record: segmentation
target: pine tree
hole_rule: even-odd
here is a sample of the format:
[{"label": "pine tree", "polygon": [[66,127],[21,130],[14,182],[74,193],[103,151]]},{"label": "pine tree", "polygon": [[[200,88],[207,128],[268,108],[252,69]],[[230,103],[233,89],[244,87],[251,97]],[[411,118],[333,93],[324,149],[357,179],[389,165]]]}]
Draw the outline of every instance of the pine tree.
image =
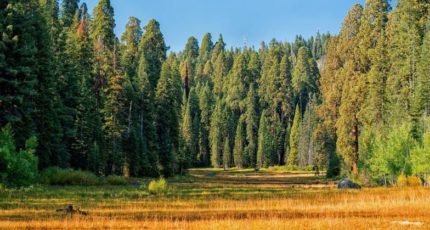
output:
[{"label": "pine tree", "polygon": [[109,77],[115,74],[114,73],[112,60],[114,60],[113,52],[115,44],[115,38],[114,29],[115,25],[114,16],[114,11],[111,5],[110,0],[100,0],[96,7],[94,9],[93,16],[93,20],[91,24],[91,37],[94,43],[95,69],[97,77],[97,89],[100,91],[98,97],[98,102],[101,107],[103,102],[100,94],[102,94],[102,90],[106,85]]},{"label": "pine tree", "polygon": [[150,82],[153,89],[157,88],[157,83],[160,76],[162,65],[166,58],[166,54],[167,48],[164,41],[163,35],[160,30],[160,24],[152,18],[144,28],[145,32],[139,45],[139,50],[142,56],[141,57],[139,66],[140,72],[145,72],[148,76]]},{"label": "pine tree", "polygon": [[[73,73],[73,78],[78,82],[77,97],[78,99],[76,108],[77,112],[74,126],[76,130],[76,134],[72,142],[71,150],[72,158],[71,165],[75,168],[89,169],[96,173],[100,174],[100,164],[90,158],[90,153],[98,160],[100,151],[96,151],[94,146],[100,147],[101,141],[101,123],[100,114],[97,107],[94,89],[95,83],[95,76],[93,73],[93,43],[89,34],[89,16],[87,12],[87,8],[84,3],[75,17],[71,29],[67,36],[65,51],[68,62],[66,63],[68,74]],[[91,152],[91,148],[95,150]]]},{"label": "pine tree", "polygon": [[210,158],[212,167],[218,168],[221,167],[222,163],[222,151],[223,146],[222,144],[223,140],[223,136],[225,128],[225,123],[223,115],[224,104],[223,103],[220,99],[218,99],[211,117],[210,134],[209,132],[211,154]]},{"label": "pine tree", "polygon": [[211,54],[211,59],[212,63],[215,63],[219,56],[221,54],[225,52],[225,48],[226,44],[224,43],[222,34],[220,34],[218,39],[213,48]]},{"label": "pine tree", "polygon": [[423,2],[416,0],[401,0],[397,2],[397,6],[390,15],[387,27],[387,40],[388,44],[389,68],[386,89],[388,103],[388,109],[390,117],[390,122],[397,123],[405,119],[409,119],[412,105],[412,101],[414,97],[414,83],[417,78],[417,67],[420,56],[421,36],[422,38],[423,29],[420,22],[423,16]]},{"label": "pine tree", "polygon": [[213,92],[215,96],[222,97],[224,79],[228,72],[228,69],[226,65],[227,60],[224,54],[224,52],[221,52],[216,59],[216,62],[214,63],[214,67],[212,79],[213,83]]},{"label": "pine tree", "polygon": [[231,152],[230,143],[230,139],[231,138],[227,137],[224,139],[223,152],[222,154],[223,158],[223,166],[224,170],[231,167]]},{"label": "pine tree", "polygon": [[153,90],[148,77],[145,72],[138,71],[137,90],[137,95],[138,95],[136,108],[137,112],[137,130],[139,138],[142,140],[142,157],[141,168],[138,175],[147,176],[159,176],[159,170],[158,166],[159,162],[158,147],[157,128],[155,124],[156,115],[155,94]]},{"label": "pine tree", "polygon": [[122,36],[121,39],[123,46],[122,51],[121,64],[124,68],[124,72],[128,79],[135,85],[139,63],[139,55],[138,51],[139,43],[142,38],[141,24],[140,20],[134,17],[130,17],[130,18],[126,26],[126,30]]},{"label": "pine tree", "polygon": [[422,115],[420,114],[430,115],[430,56],[430,17],[427,22],[427,29],[423,41],[421,52],[421,58],[418,64],[417,71],[418,73],[416,85],[415,106],[415,110],[418,116]]},{"label": "pine tree", "polygon": [[194,88],[192,88],[187,103],[184,116],[182,122],[182,137],[184,141],[186,153],[188,156],[189,163],[187,165],[191,166],[197,163],[197,156],[200,149],[199,143],[200,121],[200,114],[199,103],[198,99],[197,94]]},{"label": "pine tree", "polygon": [[256,166],[258,170],[259,169],[267,166],[271,162],[266,162],[266,155],[271,152],[271,145],[270,128],[267,115],[267,110],[264,110],[261,115],[260,119],[258,135],[258,143],[257,158],[257,162]]},{"label": "pine tree", "polygon": [[234,150],[233,148],[234,163],[237,168],[242,168],[244,165],[244,156],[245,140],[244,121],[245,120],[243,116],[241,116],[239,120],[237,125],[236,132],[234,140]]},{"label": "pine tree", "polygon": [[156,108],[157,114],[156,119],[158,140],[159,156],[160,162],[164,176],[170,176],[174,174],[176,169],[176,155],[179,149],[179,129],[180,113],[182,102],[181,98],[182,90],[179,71],[176,58],[172,53],[163,65],[161,71],[160,79],[157,85],[156,96],[155,98],[157,107]]},{"label": "pine tree", "polygon": [[210,33],[206,33],[203,38],[202,41],[201,46],[199,50],[199,60],[206,62],[209,58],[212,51],[213,47],[212,37]]},{"label": "pine tree", "polygon": [[199,49],[198,40],[194,37],[191,36],[188,40],[185,47],[183,52],[185,57],[188,58],[189,58],[194,61],[195,60],[198,58],[199,54]]},{"label": "pine tree", "polygon": [[200,148],[198,156],[199,161],[202,166],[210,166],[210,151],[209,132],[211,124],[211,119],[214,102],[213,96],[208,85],[206,84],[200,89],[199,98],[199,107],[201,111],[200,118],[200,127],[199,144]]},{"label": "pine tree", "polygon": [[258,109],[258,99],[254,84],[251,84],[249,91],[246,98],[247,102],[245,117],[246,129],[246,139],[247,143],[244,152],[244,163],[243,161],[245,167],[255,167],[257,162],[256,160],[258,135],[258,124],[259,120]]},{"label": "pine tree", "polygon": [[60,15],[61,15],[60,19],[63,27],[69,27],[72,25],[74,17],[76,13],[79,8],[78,3],[79,5],[79,0],[63,0],[61,4],[61,8]]},{"label": "pine tree", "polygon": [[230,107],[235,113],[236,115],[240,115],[244,111],[245,103],[245,98],[247,91],[244,81],[248,75],[247,68],[246,69],[247,64],[245,54],[238,54],[235,58],[233,67],[230,74],[225,82],[223,86],[223,90],[225,97],[227,103]]},{"label": "pine tree", "polygon": [[295,96],[295,102],[299,104],[300,108],[304,109],[308,101],[310,93],[315,92],[316,88],[316,80],[312,74],[311,66],[309,64],[309,60],[310,58],[308,49],[305,47],[301,47],[298,51],[297,60],[293,72],[292,84]]},{"label": "pine tree", "polygon": [[388,11],[391,9],[387,0],[368,0],[363,11],[360,27],[360,31],[358,35],[359,43],[359,51],[358,51],[360,66],[360,70],[363,76],[361,77],[367,79],[366,87],[368,92],[363,106],[360,113],[360,118],[365,122],[366,128],[370,129],[374,128],[375,124],[379,126],[382,124],[385,97],[384,93],[387,71],[387,67],[386,38],[385,34],[386,24],[388,20]]},{"label": "pine tree", "polygon": [[290,137],[290,149],[288,159],[288,165],[295,166],[297,166],[298,161],[297,157],[298,153],[299,137],[300,133],[300,109],[298,105],[297,104],[296,108],[292,128],[291,126]]}]

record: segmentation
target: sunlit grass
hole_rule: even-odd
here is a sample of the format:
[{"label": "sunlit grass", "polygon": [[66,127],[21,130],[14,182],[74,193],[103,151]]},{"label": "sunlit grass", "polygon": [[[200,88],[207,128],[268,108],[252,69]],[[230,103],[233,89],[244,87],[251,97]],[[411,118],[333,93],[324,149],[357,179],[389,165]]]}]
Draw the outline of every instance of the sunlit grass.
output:
[{"label": "sunlit grass", "polygon": [[[310,178],[295,185],[290,172],[257,172],[237,170],[225,172],[221,170],[213,177],[207,177],[209,170],[195,170],[192,177],[178,177],[170,180],[168,193],[161,195],[150,195],[145,187],[121,186],[87,187],[36,187],[24,190],[0,190],[0,229],[34,228],[53,229],[67,228],[72,229],[116,228],[131,229],[408,229],[412,228],[423,229],[430,228],[430,190],[423,187],[405,188],[370,188],[357,191],[342,191],[334,189],[334,182],[299,173],[299,178]],[[54,211],[61,208],[70,203],[90,213],[89,217],[69,216]],[[256,184],[250,183],[251,179],[267,178]],[[323,187],[304,186],[319,182]],[[226,183],[226,180],[236,179],[237,183]],[[249,172],[249,176],[242,175]],[[281,173],[276,177],[271,176]]]}]

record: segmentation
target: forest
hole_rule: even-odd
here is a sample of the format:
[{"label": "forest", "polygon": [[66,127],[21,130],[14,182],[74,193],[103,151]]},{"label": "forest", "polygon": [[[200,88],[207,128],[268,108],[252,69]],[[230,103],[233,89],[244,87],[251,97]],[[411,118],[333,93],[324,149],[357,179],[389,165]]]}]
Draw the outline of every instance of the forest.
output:
[{"label": "forest", "polygon": [[131,177],[168,177],[187,174],[189,168],[252,168],[256,170],[279,166],[293,170],[318,168],[326,172],[327,177],[351,176],[365,184],[392,184],[399,175],[427,177],[430,172],[430,2],[426,0],[398,0],[395,7],[386,0],[367,0],[364,6],[357,4],[350,9],[337,35],[316,32],[314,37],[306,38],[299,36],[289,42],[274,40],[261,43],[260,47],[228,47],[222,36],[206,33],[201,41],[191,36],[180,52],[171,52],[163,37],[162,26],[154,18],[144,24],[137,18],[131,16],[121,36],[115,34],[114,10],[109,0],[100,0],[92,13],[77,0],[1,0],[0,5],[0,126],[0,182],[7,184],[32,184],[39,172],[53,167],[89,171],[101,176],[116,175]]}]

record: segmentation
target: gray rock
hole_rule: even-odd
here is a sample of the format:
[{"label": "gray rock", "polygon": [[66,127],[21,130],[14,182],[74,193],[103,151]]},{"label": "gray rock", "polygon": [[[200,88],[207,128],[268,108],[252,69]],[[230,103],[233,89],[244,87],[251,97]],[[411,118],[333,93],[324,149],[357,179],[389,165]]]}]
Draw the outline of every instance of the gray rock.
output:
[{"label": "gray rock", "polygon": [[216,173],[215,172],[211,172],[206,175],[209,177],[215,177],[216,175]]},{"label": "gray rock", "polygon": [[346,179],[343,179],[338,183],[337,188],[340,189],[361,189],[361,186],[355,183],[348,178],[344,178]]}]

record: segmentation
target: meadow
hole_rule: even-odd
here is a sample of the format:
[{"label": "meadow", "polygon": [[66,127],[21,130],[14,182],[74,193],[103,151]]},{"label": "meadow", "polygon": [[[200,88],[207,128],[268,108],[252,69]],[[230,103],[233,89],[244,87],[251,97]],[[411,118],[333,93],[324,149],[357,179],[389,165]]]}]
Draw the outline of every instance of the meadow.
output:
[{"label": "meadow", "polygon": [[[426,229],[430,228],[430,190],[424,187],[404,188],[365,188],[361,190],[337,190],[335,181],[307,172],[293,172],[269,170],[256,172],[252,170],[233,170],[193,169],[186,177],[175,177],[168,180],[169,188],[165,194],[154,195],[149,193],[147,188],[148,180],[141,180],[142,185],[104,186],[92,186],[88,187],[72,186],[59,187],[53,186],[36,186],[21,190],[1,188],[0,193],[0,229],[180,229]],[[64,208],[68,203],[89,212],[89,216],[69,215],[55,212],[57,208]]]}]

